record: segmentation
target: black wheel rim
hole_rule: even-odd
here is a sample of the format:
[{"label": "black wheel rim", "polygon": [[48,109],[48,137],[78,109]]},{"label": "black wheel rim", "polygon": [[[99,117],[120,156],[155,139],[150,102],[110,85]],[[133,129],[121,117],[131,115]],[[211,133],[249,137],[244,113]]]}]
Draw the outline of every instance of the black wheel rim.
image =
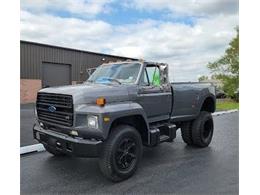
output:
[{"label": "black wheel rim", "polygon": [[204,124],[203,129],[203,133],[202,133],[204,141],[205,140],[207,140],[211,137],[213,129],[213,123],[212,119],[207,120]]},{"label": "black wheel rim", "polygon": [[122,170],[126,170],[131,168],[132,167],[133,167],[136,162],[137,154],[136,144],[133,139],[129,138],[125,138],[123,139],[122,139],[118,146],[116,150],[115,157],[116,162],[118,169]]}]

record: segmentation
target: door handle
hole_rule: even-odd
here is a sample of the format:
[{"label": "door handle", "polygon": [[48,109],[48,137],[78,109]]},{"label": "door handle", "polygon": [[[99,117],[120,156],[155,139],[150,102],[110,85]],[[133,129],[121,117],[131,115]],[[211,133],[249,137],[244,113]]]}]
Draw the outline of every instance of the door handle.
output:
[{"label": "door handle", "polygon": [[139,88],[139,91],[142,92],[149,90],[154,89],[154,86],[143,86]]}]

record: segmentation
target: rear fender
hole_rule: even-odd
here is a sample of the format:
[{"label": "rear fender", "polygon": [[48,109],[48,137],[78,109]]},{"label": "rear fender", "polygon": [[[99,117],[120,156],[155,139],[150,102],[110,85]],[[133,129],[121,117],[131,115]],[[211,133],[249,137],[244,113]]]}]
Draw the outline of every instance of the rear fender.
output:
[{"label": "rear fender", "polygon": [[207,98],[211,98],[213,102],[214,106],[214,111],[212,112],[215,112],[216,106],[216,99],[215,95],[211,94],[206,94],[208,95],[204,95],[201,99],[200,97],[201,102],[200,100],[199,104],[198,109],[196,113],[197,117],[199,115],[201,110],[204,103]]}]

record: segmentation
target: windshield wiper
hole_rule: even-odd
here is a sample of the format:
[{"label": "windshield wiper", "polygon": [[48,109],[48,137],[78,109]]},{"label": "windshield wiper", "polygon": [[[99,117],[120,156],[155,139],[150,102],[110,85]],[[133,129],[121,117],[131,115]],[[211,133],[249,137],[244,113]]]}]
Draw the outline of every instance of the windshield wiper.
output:
[{"label": "windshield wiper", "polygon": [[105,78],[110,81],[114,81],[121,85],[122,84],[119,80],[112,78]]}]

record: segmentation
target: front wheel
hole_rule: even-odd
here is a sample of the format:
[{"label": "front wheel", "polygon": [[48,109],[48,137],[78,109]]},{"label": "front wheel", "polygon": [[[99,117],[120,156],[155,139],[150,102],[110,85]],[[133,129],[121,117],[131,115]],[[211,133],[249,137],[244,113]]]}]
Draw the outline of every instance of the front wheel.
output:
[{"label": "front wheel", "polygon": [[139,132],[133,127],[126,125],[120,125],[112,129],[112,130],[108,138],[104,143],[103,148],[99,161],[99,166],[102,172],[105,176],[111,180],[116,182],[124,180],[128,178],[133,175],[137,168],[137,166],[141,158],[142,154],[142,141]]}]

